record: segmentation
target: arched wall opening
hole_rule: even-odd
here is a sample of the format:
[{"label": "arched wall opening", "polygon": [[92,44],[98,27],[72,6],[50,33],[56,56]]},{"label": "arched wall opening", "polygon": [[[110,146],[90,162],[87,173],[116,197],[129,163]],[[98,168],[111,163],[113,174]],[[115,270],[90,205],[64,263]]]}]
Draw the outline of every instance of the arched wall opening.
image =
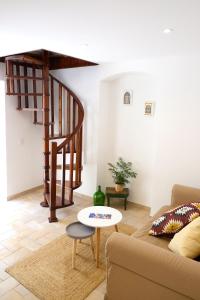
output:
[{"label": "arched wall opening", "polygon": [[[154,86],[153,81],[150,75],[146,73],[139,73],[129,72],[115,75],[106,79],[101,81],[100,88],[99,110],[98,149],[97,178],[97,182],[102,185],[103,189],[107,186],[113,186],[113,181],[110,173],[108,170],[108,162],[114,163],[120,156],[127,161],[131,161],[135,170],[138,174],[137,178],[131,181],[128,186],[130,190],[129,200],[151,207],[152,172],[153,173],[154,154],[155,140],[154,131],[155,115],[151,116],[144,115],[144,105],[146,101],[151,101],[154,93]],[[132,90],[132,103],[129,105],[123,103],[123,92],[126,90]]]}]

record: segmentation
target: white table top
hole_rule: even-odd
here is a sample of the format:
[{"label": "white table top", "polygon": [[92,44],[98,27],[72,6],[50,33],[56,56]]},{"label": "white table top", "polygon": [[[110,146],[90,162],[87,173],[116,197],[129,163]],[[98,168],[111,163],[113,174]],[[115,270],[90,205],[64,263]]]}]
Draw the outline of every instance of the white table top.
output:
[{"label": "white table top", "polygon": [[[99,228],[104,227],[112,226],[117,224],[121,221],[122,217],[122,216],[121,212],[116,209],[110,207],[104,206],[93,206],[82,209],[78,214],[77,217],[80,222],[88,226]],[[111,218],[109,219],[94,218],[90,217],[89,218],[90,214],[106,214],[111,215]]]}]

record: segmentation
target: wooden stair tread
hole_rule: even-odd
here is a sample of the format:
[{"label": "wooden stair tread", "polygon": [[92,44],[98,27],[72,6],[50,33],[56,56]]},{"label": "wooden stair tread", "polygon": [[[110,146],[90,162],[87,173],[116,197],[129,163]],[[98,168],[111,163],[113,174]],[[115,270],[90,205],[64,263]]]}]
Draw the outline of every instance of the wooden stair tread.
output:
[{"label": "wooden stair tread", "polygon": [[[65,164],[65,170],[69,170],[70,168],[70,164]],[[60,164],[58,165],[57,166],[57,170],[61,170],[62,169],[62,165]],[[73,169],[74,171],[76,167],[75,163],[73,166]]]},{"label": "wooden stair tread", "polygon": [[[36,121],[38,122],[33,122],[33,124],[37,125],[41,125],[41,126],[45,124],[42,122],[40,122]],[[48,124],[49,126],[54,124],[54,122],[49,122]]]},{"label": "wooden stair tread", "polygon": [[[74,202],[71,202],[67,199],[65,199],[64,204],[63,206],[62,201],[62,200],[61,196],[56,196],[56,200],[55,207],[57,209],[70,206],[74,204]],[[50,194],[45,194],[45,197],[48,203],[49,205],[50,203]]]},{"label": "wooden stair tread", "polygon": [[[63,154],[61,150],[56,153],[58,154]],[[66,153],[67,154],[71,153],[70,152],[67,148]],[[47,152],[48,155],[51,155],[51,152]],[[74,151],[74,154],[76,154],[76,151]]]},{"label": "wooden stair tread", "polygon": [[[65,164],[65,170],[70,170],[70,164]],[[57,166],[57,170],[61,170],[62,169],[62,165],[60,164],[58,165]],[[76,164],[73,165],[73,170],[77,169],[76,168]],[[81,171],[83,168],[84,167],[81,167]]]},{"label": "wooden stair tread", "polygon": [[43,111],[43,109],[41,108],[21,108],[17,110],[28,111]]},{"label": "wooden stair tread", "polygon": [[[72,189],[75,189],[81,186],[81,182],[79,183],[75,181],[73,181],[73,185]],[[71,188],[70,183],[70,181],[68,180],[66,181],[65,182],[65,187],[69,189]],[[56,185],[58,186],[62,186],[62,184],[61,180],[56,180]],[[50,181],[46,181],[49,183],[50,183]]]},{"label": "wooden stair tread", "polygon": [[7,93],[7,95],[13,96],[17,95],[15,96],[43,96],[43,93]]},{"label": "wooden stair tread", "polygon": [[68,135],[61,135],[57,134],[59,135],[54,135],[49,137],[48,139],[50,140],[57,139],[61,139],[68,138]]},{"label": "wooden stair tread", "polygon": [[[80,187],[81,183],[79,183],[75,181],[73,181],[73,189],[75,189],[79,187]],[[65,181],[65,186],[66,188],[70,188],[70,181]],[[62,185],[61,180],[57,180],[56,183],[59,187],[60,186]]]}]

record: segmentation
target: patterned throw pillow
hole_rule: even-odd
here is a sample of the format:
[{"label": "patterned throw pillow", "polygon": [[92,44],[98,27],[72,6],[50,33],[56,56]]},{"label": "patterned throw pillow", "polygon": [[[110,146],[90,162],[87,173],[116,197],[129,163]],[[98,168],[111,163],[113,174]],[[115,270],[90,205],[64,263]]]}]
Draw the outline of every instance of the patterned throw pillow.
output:
[{"label": "patterned throw pillow", "polygon": [[167,235],[173,235],[177,232],[179,231],[185,226],[196,218],[200,216],[200,202],[196,202],[198,203],[191,203],[179,206],[173,209],[168,211],[161,216],[152,223],[152,227],[150,231],[149,230],[149,234],[154,236]]}]

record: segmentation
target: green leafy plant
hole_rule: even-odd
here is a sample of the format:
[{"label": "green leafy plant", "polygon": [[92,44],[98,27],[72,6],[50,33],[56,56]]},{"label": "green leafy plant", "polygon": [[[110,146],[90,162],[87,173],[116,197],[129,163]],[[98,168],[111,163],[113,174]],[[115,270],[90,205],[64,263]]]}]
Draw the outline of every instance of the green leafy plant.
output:
[{"label": "green leafy plant", "polygon": [[115,165],[111,163],[108,163],[109,167],[109,169],[107,170],[111,171],[113,180],[114,180],[115,184],[119,184],[122,185],[126,184],[130,182],[129,178],[136,178],[137,174],[137,173],[133,171],[132,163],[130,162],[126,162],[120,157],[116,163]]}]

